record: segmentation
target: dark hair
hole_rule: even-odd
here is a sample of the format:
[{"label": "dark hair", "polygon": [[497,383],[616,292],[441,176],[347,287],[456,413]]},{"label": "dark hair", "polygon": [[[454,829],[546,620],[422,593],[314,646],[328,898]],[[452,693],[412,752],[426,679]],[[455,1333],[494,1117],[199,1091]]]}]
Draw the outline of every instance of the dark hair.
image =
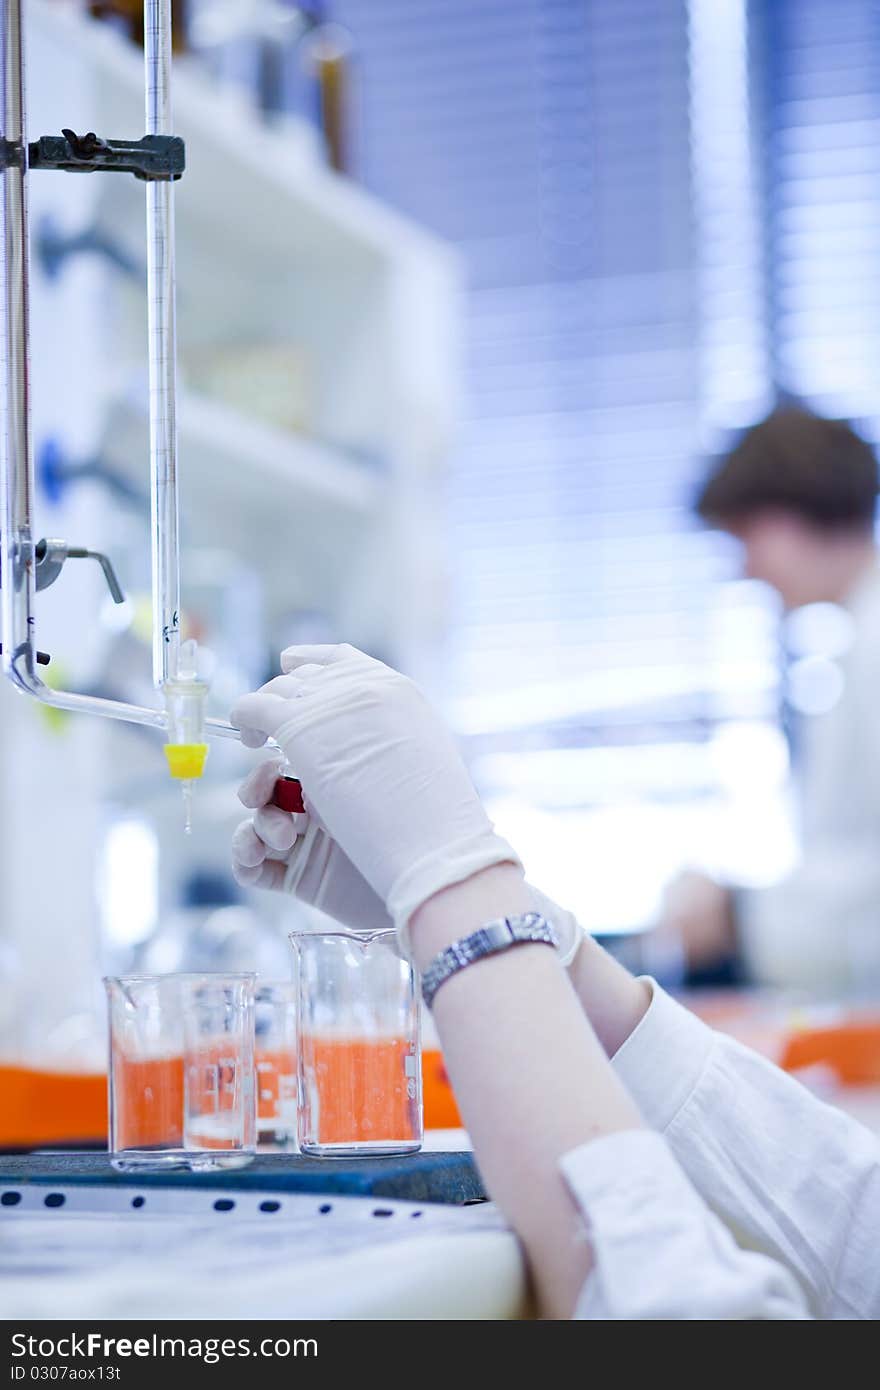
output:
[{"label": "dark hair", "polygon": [[822,418],[799,406],[786,406],[775,409],[763,420],[745,431],[732,448],[712,467],[695,500],[695,512],[708,523],[730,528],[764,510],[787,511],[826,529],[872,527],[878,490],[878,463],[872,447],[845,422]]}]

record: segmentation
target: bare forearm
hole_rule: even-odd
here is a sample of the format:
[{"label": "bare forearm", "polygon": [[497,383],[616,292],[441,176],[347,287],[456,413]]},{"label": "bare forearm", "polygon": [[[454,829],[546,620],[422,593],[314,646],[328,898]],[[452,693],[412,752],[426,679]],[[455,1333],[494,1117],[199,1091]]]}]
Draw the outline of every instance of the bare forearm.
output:
[{"label": "bare forearm", "polygon": [[562,907],[533,884],[528,884],[534,907],[555,923],[566,961],[570,980],[595,1032],[609,1057],[614,1055],[643,1017],[650,1003],[649,989],[636,980],[583,930],[573,913]]},{"label": "bare forearm", "polygon": [[[559,1171],[558,1160],[565,1153],[598,1136],[642,1124],[635,1106],[611,1069],[602,1047],[554,953],[543,945],[527,945],[476,964],[450,979],[437,994],[434,1015],[447,1065],[487,1186],[526,1247],[542,1315],[568,1318],[589,1269],[590,1257],[579,1216]],[[411,931],[415,960],[422,970],[439,950],[493,917],[531,910],[533,904],[518,869],[500,865],[436,895],[412,918]]]},{"label": "bare forearm", "polygon": [[598,1038],[609,1057],[614,1055],[642,1019],[650,1004],[650,995],[647,987],[637,980],[593,939],[586,935],[568,969],[569,977],[582,1007],[586,1013]]}]

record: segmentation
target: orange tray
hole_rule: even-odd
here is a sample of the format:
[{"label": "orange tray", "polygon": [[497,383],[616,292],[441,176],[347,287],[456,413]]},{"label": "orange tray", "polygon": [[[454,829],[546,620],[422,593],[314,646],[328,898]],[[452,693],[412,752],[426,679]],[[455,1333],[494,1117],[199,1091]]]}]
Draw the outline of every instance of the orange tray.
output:
[{"label": "orange tray", "polygon": [[843,1085],[861,1085],[880,1084],[880,1019],[873,1018],[864,1020],[854,1019],[828,1027],[809,1026],[792,1033],[786,1038],[780,1063],[787,1071],[795,1071],[812,1066],[825,1065],[833,1070]]},{"label": "orange tray", "polygon": [[72,1074],[6,1066],[0,1066],[0,1147],[28,1147],[66,1142],[107,1142],[107,1080],[105,1074]]}]

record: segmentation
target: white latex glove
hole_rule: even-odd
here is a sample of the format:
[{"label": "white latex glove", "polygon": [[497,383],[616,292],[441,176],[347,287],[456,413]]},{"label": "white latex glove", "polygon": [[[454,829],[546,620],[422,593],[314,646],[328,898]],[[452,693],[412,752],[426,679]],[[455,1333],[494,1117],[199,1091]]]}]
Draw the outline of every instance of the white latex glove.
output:
[{"label": "white latex glove", "polygon": [[587,933],[573,913],[562,908],[530,883],[529,889],[535,901],[536,909],[552,924],[558,942],[557,951],[561,964],[566,967],[570,965]]},{"label": "white latex glove", "polygon": [[282,653],[283,675],[237,701],[230,715],[251,747],[273,736],[296,771],[313,814],[383,900],[397,928],[405,928],[414,912],[433,894],[494,864],[520,861],[508,843],[495,833],[468,775],[450,733],[411,680],[349,646],[295,646]]},{"label": "white latex glove", "polygon": [[[289,892],[346,925],[371,930],[393,925],[383,903],[343,851],[309,813],[289,813],[271,805],[275,784],[284,760],[278,755],[258,764],[240,786],[238,796],[244,806],[256,813],[237,827],[232,840],[232,870],[239,884]],[[552,923],[558,939],[558,952],[562,965],[569,966],[586,934],[574,915],[563,909],[532,885],[528,885],[537,909]]]},{"label": "white latex glove", "polygon": [[350,927],[372,930],[393,926],[384,904],[337,844],[310,813],[289,813],[270,804],[283,761],[279,755],[259,763],[241,785],[237,794],[245,807],[254,811],[254,816],[240,823],[232,838],[232,869],[235,880],[244,886],[286,891]]}]

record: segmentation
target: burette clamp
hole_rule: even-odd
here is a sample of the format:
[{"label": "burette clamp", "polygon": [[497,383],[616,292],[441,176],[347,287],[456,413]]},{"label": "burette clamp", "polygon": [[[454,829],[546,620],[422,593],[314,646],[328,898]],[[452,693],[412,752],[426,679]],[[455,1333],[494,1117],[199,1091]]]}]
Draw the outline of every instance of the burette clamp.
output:
[{"label": "burette clamp", "polygon": [[[92,559],[98,563],[106,580],[109,591],[114,603],[121,604],[126,601],[110,558],[103,553],[83,547],[72,546],[64,540],[55,538],[43,538],[37,542],[33,549],[35,589],[40,592],[55,583],[68,559]],[[2,570],[0,570],[0,584],[2,584]]]},{"label": "burette clamp", "polygon": [[[72,129],[64,128],[60,136],[42,136],[28,145],[28,168],[82,172],[115,172],[130,173],[145,181],[175,181],[181,178],[185,168],[185,146],[182,137],[151,134],[136,140],[103,139],[91,131],[79,137]],[[21,147],[4,140],[0,146],[0,169],[21,163]]]}]

